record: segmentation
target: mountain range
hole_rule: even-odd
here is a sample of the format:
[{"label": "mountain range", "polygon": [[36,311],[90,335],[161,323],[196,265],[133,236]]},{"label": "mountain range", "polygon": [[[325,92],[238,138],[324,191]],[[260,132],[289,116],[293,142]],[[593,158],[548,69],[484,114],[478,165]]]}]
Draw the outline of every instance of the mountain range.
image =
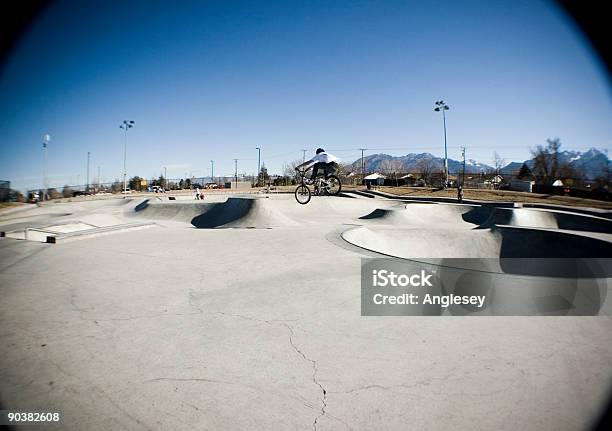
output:
[{"label": "mountain range", "polygon": [[[368,172],[390,172],[394,171],[401,172],[417,172],[422,169],[423,164],[427,164],[431,171],[438,171],[443,169],[444,165],[444,159],[433,155],[430,153],[411,153],[404,156],[393,156],[386,154],[375,154],[364,157],[365,169]],[[470,159],[466,161],[466,173],[472,173],[489,172],[494,170],[494,168],[486,164]],[[449,172],[462,172],[463,162],[448,158]],[[361,157],[350,165],[350,171],[361,171]]]},{"label": "mountain range", "polygon": [[[601,151],[591,147],[588,151],[583,152],[567,150],[559,152],[559,165],[567,165],[583,175],[587,179],[592,180],[602,175],[607,173],[611,166],[607,153]],[[504,166],[499,172],[503,175],[516,175],[524,163],[531,169],[533,168],[533,159],[529,159],[522,162],[512,162]]]},{"label": "mountain range", "polygon": [[[364,157],[365,167],[366,172],[379,172],[383,173],[396,172],[420,172],[426,164],[431,171],[439,171],[443,169],[444,159],[428,153],[411,153],[403,156],[393,156],[386,154],[372,154]],[[588,179],[594,179],[606,172],[606,168],[610,166],[610,161],[606,153],[591,147],[588,151],[584,152],[566,150],[559,153],[559,163],[568,165],[584,175]],[[496,168],[469,158],[466,162],[466,173],[474,174],[483,172],[488,173],[493,172]],[[524,162],[529,168],[533,168],[533,158],[519,162],[511,162],[503,166],[499,172],[503,175],[517,174]],[[462,172],[463,162],[448,158],[449,172],[454,173]],[[359,172],[361,168],[361,157],[349,165],[349,171]]]}]

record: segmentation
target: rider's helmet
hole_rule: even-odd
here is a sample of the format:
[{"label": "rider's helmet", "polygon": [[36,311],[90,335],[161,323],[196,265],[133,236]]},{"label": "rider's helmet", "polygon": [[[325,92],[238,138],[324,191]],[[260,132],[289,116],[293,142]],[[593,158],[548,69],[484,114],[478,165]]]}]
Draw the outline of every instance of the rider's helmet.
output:
[{"label": "rider's helmet", "polygon": [[321,153],[325,152],[325,150],[321,148],[318,148],[316,151],[316,153],[317,155]]}]

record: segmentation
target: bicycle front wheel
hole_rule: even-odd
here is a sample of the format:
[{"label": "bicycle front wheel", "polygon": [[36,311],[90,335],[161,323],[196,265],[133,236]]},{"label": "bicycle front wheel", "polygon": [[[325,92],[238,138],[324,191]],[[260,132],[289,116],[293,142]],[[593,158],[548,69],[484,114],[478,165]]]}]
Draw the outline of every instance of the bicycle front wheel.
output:
[{"label": "bicycle front wheel", "polygon": [[340,193],[341,189],[341,183],[338,177],[334,175],[330,175],[327,180],[326,192],[330,195],[337,195]]},{"label": "bicycle front wheel", "polygon": [[295,193],[295,197],[298,203],[302,204],[302,205],[306,204],[310,201],[311,197],[311,193],[310,189],[306,186],[305,185],[301,185],[296,188]]}]

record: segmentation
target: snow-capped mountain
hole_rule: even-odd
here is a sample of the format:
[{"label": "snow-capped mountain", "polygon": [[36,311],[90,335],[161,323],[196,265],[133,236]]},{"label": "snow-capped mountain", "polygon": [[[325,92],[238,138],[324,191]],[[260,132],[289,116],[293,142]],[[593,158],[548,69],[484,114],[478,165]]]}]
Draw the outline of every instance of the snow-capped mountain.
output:
[{"label": "snow-capped mountain", "polygon": [[[380,153],[364,157],[367,172],[379,172],[383,173],[398,172],[418,172],[422,170],[424,165],[428,165],[430,171],[439,171],[443,169],[444,159],[428,153],[411,153],[404,156],[394,156]],[[567,150],[559,152],[559,165],[568,165],[580,173],[587,179],[594,179],[604,174],[611,165],[606,152],[591,148],[585,152]],[[477,161],[469,158],[466,162],[466,173],[479,173],[484,172],[489,173],[495,171],[492,166]],[[516,175],[524,162],[531,169],[533,165],[533,158],[520,162],[510,162],[501,169],[500,174],[505,175]],[[463,167],[462,162],[452,159],[448,159],[450,173],[461,173]],[[361,171],[361,157],[350,164],[350,170],[357,172]]]},{"label": "snow-capped mountain", "polygon": [[[439,171],[443,169],[444,163],[444,159],[433,155],[429,153],[411,153],[404,156],[392,156],[385,154],[375,154],[364,157],[366,172],[372,172],[376,171],[381,172],[417,172],[423,169],[423,165],[428,165],[431,171]],[[494,169],[490,166],[471,159],[466,161],[466,173],[473,173],[488,172]],[[461,161],[448,159],[449,172],[454,173],[458,173],[462,171],[463,165]],[[356,171],[361,170],[361,157],[350,165],[351,170]]]},{"label": "snow-capped mountain", "polygon": [[570,157],[569,164],[579,172],[583,173],[587,179],[594,179],[602,175],[607,175],[610,168],[610,161],[607,154],[594,148],[592,148],[583,153],[573,153]]},{"label": "snow-capped mountain", "polygon": [[[591,180],[603,175],[607,175],[607,171],[610,167],[610,161],[606,153],[594,148],[590,148],[587,152],[583,152],[566,150],[559,153],[559,165],[568,165],[586,178]],[[522,162],[512,162],[502,168],[501,171],[502,175],[513,175],[517,174],[524,162],[531,170],[533,167],[533,158]]]}]

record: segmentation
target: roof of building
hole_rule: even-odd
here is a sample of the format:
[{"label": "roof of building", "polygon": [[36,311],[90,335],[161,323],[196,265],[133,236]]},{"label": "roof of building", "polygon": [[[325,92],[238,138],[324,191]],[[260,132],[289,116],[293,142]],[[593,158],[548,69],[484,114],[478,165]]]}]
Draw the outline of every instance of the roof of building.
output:
[{"label": "roof of building", "polygon": [[381,174],[376,172],[376,173],[371,174],[365,177],[364,179],[367,180],[373,180],[380,179],[380,178],[384,179],[387,177]]}]

